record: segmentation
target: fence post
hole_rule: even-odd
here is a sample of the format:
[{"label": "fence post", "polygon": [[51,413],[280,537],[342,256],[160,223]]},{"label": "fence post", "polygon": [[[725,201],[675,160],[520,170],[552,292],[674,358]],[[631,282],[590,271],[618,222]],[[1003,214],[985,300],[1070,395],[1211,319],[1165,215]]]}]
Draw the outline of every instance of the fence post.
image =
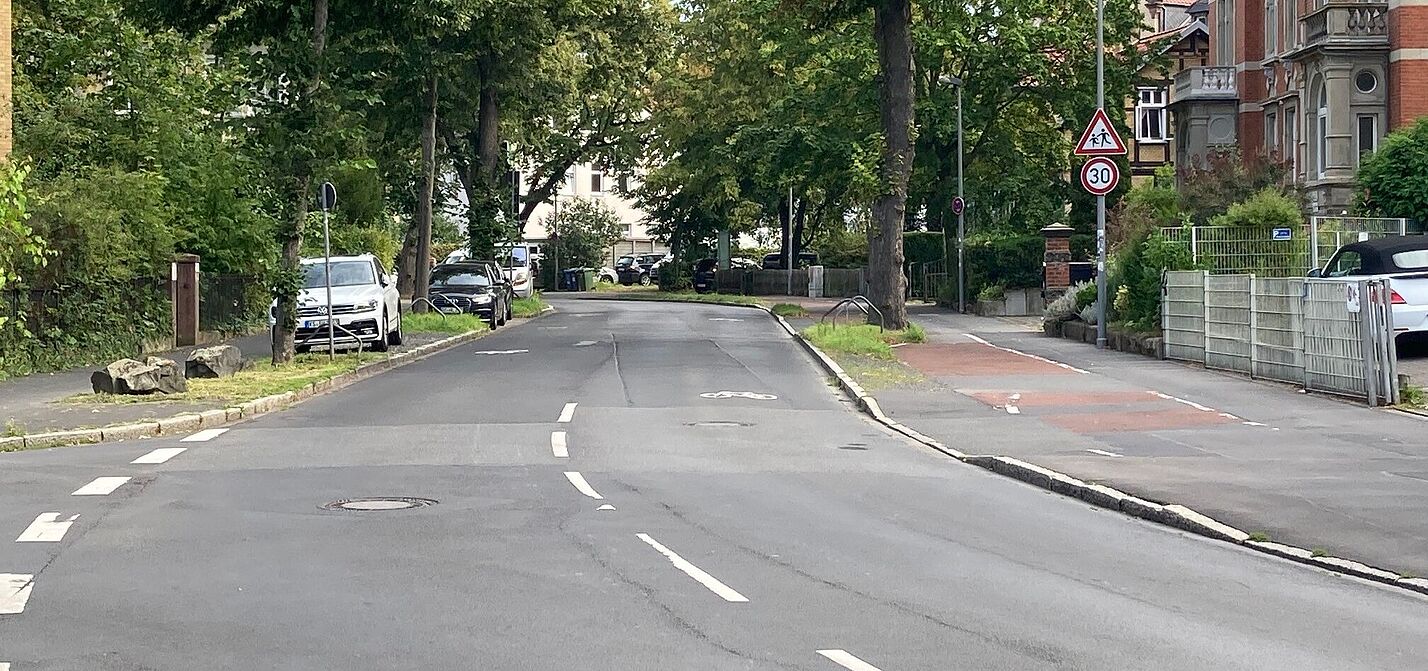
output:
[{"label": "fence post", "polygon": [[1259,358],[1257,324],[1258,319],[1257,308],[1257,280],[1255,274],[1249,274],[1249,288],[1248,303],[1249,307],[1248,320],[1248,337],[1250,349],[1250,374],[1252,379],[1257,379],[1259,375]]},{"label": "fence post", "polygon": [[1211,301],[1208,291],[1208,279],[1211,274],[1207,271],[1201,271],[1202,281],[1201,303],[1202,305],[1202,317],[1201,334],[1202,338],[1200,364],[1205,364],[1208,359],[1208,344],[1209,336],[1208,334],[1210,322],[1209,315]]},{"label": "fence post", "polygon": [[1398,236],[1407,236],[1406,225],[1406,218],[1398,218]]},{"label": "fence post", "polygon": [[174,344],[178,346],[197,345],[199,329],[199,265],[200,257],[190,254],[176,254],[172,265]]},{"label": "fence post", "polygon": [[1319,216],[1310,216],[1310,241],[1311,269],[1315,269],[1320,267],[1318,249],[1318,226]]},{"label": "fence post", "polygon": [[1376,299],[1373,293],[1375,287],[1373,281],[1357,281],[1360,300],[1359,318],[1361,355],[1364,367],[1364,380],[1369,406],[1378,406],[1378,389],[1379,383],[1376,351],[1378,347],[1375,331],[1376,315]]},{"label": "fence post", "polygon": [[1199,264],[1198,243],[1198,228],[1194,226],[1190,226],[1190,231],[1192,258],[1192,262]]}]

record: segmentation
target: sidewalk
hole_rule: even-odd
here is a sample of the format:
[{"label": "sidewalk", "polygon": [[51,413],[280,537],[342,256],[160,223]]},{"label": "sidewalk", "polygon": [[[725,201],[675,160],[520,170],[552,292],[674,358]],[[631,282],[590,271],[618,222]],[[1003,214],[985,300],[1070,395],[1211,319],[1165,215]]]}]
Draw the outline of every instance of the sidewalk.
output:
[{"label": "sidewalk", "polygon": [[1293,388],[1092,347],[1074,341],[1048,338],[1013,320],[967,316],[921,307],[910,310],[929,335],[929,343],[897,348],[898,358],[927,378],[925,383],[898,386],[874,392],[883,410],[894,419],[963,452],[1014,457],[1155,501],[1181,504],[1250,533],[1417,576],[1428,574],[1428,419],[1298,392]]},{"label": "sidewalk", "polygon": [[[88,404],[66,404],[61,401],[72,396],[91,392],[90,375],[103,366],[97,364],[54,373],[37,374],[0,381],[0,427],[9,424],[25,432],[30,433],[101,427],[117,423],[150,420],[185,412],[199,412],[216,408],[222,404],[182,403],[112,404],[99,406]],[[264,333],[227,341],[241,349],[245,359],[258,359],[270,354],[269,335]],[[195,347],[187,347],[154,355],[182,363]]]}]

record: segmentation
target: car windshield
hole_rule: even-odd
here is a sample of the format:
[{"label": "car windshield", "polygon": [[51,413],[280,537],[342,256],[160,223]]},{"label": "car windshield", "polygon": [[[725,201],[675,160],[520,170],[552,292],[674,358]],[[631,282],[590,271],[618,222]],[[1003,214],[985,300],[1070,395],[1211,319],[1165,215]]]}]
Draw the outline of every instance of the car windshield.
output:
[{"label": "car windshield", "polygon": [[[331,286],[355,286],[377,284],[371,261],[342,261],[331,263]],[[311,289],[325,287],[325,264],[321,263],[305,264],[305,281],[304,288]]]},{"label": "car windshield", "polygon": [[432,271],[431,286],[439,286],[488,287],[492,285],[492,281],[481,268],[468,267],[464,268],[437,268]]}]

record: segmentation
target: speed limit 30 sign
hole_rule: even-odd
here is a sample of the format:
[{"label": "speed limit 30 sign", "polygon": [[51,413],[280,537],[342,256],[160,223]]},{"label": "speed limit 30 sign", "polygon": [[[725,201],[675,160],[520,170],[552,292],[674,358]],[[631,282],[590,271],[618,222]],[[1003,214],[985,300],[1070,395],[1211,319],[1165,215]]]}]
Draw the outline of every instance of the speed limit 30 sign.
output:
[{"label": "speed limit 30 sign", "polygon": [[1081,184],[1091,195],[1102,196],[1107,195],[1117,187],[1120,177],[1119,167],[1112,159],[1102,156],[1092,158],[1085,163],[1081,171]]}]

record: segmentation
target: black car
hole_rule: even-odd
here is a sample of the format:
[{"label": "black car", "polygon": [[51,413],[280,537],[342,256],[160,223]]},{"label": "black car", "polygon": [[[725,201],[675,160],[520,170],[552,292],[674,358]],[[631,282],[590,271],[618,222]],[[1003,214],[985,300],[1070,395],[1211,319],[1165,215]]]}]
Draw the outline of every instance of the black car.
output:
[{"label": "black car", "polygon": [[[762,269],[771,270],[787,269],[787,262],[785,254],[781,253],[772,253],[764,256],[762,260]],[[816,252],[802,252],[797,255],[796,264],[796,268],[805,268],[810,266],[819,265],[819,258]]]},{"label": "black car", "polygon": [[694,266],[693,283],[696,293],[712,293],[717,291],[718,287],[717,281],[718,261],[710,258],[700,260]]},{"label": "black car", "polygon": [[616,262],[615,269],[620,283],[626,285],[638,284],[643,285],[648,285],[658,281],[658,265],[668,257],[664,253],[650,253],[646,254],[621,256]]},{"label": "black car", "polygon": [[513,291],[508,281],[494,263],[487,261],[465,261],[456,263],[438,265],[432,270],[429,288],[429,298],[438,310],[444,313],[466,313],[482,316],[493,330],[506,322],[512,317]]}]

